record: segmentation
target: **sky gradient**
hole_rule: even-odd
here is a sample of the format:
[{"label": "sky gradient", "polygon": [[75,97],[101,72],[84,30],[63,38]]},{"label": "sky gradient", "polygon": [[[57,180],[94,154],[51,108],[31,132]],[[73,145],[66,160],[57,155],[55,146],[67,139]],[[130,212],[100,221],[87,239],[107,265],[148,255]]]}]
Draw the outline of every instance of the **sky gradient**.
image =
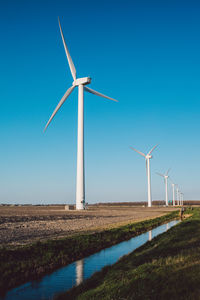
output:
[{"label": "sky gradient", "polygon": [[44,134],[43,129],[58,102],[73,81],[68,65],[59,30],[58,21],[59,16],[68,47],[79,77],[91,76],[92,80],[90,87],[120,101],[116,103],[90,94],[85,94],[85,154],[86,202],[143,201],[147,199],[147,183],[145,167],[145,160],[128,147],[132,146],[143,152],[150,150],[156,144],[160,144],[153,154],[151,162],[152,194],[153,200],[164,199],[164,180],[155,174],[156,171],[162,173],[171,168],[170,175],[173,181],[179,184],[187,200],[199,200],[200,188],[199,182],[200,150],[200,24],[200,4],[196,1],[51,1],[8,1],[1,2],[0,19],[1,51],[0,60],[1,69],[0,74],[0,129],[1,150],[0,163],[0,203],[22,203],[36,204],[59,203],[75,203],[77,127],[77,90],[73,91]]}]

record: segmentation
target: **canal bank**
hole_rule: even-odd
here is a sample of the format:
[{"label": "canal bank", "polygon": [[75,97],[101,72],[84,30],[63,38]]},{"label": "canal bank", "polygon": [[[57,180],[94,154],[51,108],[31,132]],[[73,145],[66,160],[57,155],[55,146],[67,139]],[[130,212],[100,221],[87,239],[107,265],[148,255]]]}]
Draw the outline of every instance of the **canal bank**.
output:
[{"label": "canal bank", "polygon": [[156,236],[165,232],[175,225],[181,221],[178,220],[174,220],[159,226],[138,236],[134,237],[127,241],[122,242],[114,246],[107,248],[96,253],[92,255],[86,257],[66,266],[59,269],[49,275],[45,276],[40,280],[33,282],[29,282],[14,289],[8,292],[3,300],[36,300],[51,300],[55,297],[62,292],[69,290],[71,288],[80,284],[85,280],[90,277],[96,272],[107,266],[115,263],[122,257],[133,251],[142,245]]},{"label": "canal bank", "polygon": [[58,300],[67,299],[76,299],[81,300],[102,299],[106,300],[111,299],[138,299],[188,299],[200,299],[200,209],[196,208],[194,209],[187,209],[186,214],[191,215],[190,217],[171,229],[167,232],[157,237],[137,250],[127,256],[122,258],[119,262],[112,266],[104,268],[101,272],[96,273],[92,277],[82,284],[57,298]]},{"label": "canal bank", "polygon": [[90,234],[79,235],[64,239],[56,240],[52,240],[41,243],[40,242],[27,246],[16,248],[14,250],[5,248],[0,248],[0,265],[1,277],[0,288],[2,293],[11,288],[34,279],[38,279],[52,271],[84,257],[97,252],[100,250],[131,238],[156,227],[170,220],[174,219],[178,216],[178,212],[176,211],[161,217],[116,228],[115,228],[101,232]]}]

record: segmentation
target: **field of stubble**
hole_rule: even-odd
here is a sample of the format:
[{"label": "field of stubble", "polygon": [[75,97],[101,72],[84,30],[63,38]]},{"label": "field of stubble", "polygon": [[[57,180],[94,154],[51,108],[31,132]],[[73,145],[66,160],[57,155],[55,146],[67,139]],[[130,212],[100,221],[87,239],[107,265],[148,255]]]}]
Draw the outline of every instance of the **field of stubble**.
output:
[{"label": "field of stubble", "polygon": [[85,211],[68,211],[64,210],[64,205],[60,205],[56,206],[0,206],[0,245],[17,245],[28,244],[34,241],[40,240],[53,239],[67,236],[82,232],[95,232],[95,231],[143,220],[161,216],[176,209],[171,207],[167,208],[163,207],[156,207],[148,208],[144,207],[122,206],[111,206],[109,207],[105,205],[99,206],[91,206]]}]

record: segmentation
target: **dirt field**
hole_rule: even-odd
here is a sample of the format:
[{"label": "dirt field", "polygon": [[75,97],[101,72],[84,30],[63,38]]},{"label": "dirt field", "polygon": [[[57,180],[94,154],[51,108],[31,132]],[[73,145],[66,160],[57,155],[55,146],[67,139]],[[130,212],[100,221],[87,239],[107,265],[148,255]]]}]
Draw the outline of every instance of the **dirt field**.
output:
[{"label": "dirt field", "polygon": [[172,211],[176,209],[172,207],[167,208],[163,207],[152,207],[152,208],[128,206],[99,206],[91,206],[85,211],[65,211],[63,206],[0,206],[0,245],[12,245],[27,244],[34,241],[47,239],[64,237],[81,232],[91,231],[91,232],[120,225],[160,216]]}]

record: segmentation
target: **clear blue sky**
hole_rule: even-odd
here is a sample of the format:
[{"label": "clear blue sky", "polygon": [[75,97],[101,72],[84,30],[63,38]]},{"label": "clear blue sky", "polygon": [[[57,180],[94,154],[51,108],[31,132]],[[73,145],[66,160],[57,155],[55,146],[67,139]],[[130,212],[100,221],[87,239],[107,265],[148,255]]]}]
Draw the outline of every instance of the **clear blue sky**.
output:
[{"label": "clear blue sky", "polygon": [[129,145],[146,152],[158,142],[159,146],[151,162],[153,199],[164,199],[164,182],[155,172],[164,172],[171,166],[170,174],[173,180],[179,184],[185,194],[185,199],[199,199],[200,189],[199,181],[200,153],[200,14],[200,4],[196,1],[79,1],[13,1],[1,1],[0,20],[0,35],[1,39],[0,56],[0,129],[0,203],[75,203],[77,119],[77,91],[73,92],[44,134],[43,129],[52,112],[72,81],[59,30],[57,18],[59,16],[68,46],[79,77],[91,76],[92,80],[90,87],[119,100],[118,104],[89,94],[85,94],[85,153],[86,175],[86,201],[90,203],[113,201],[137,201],[146,200],[146,182],[145,161],[136,153],[130,150]]}]

